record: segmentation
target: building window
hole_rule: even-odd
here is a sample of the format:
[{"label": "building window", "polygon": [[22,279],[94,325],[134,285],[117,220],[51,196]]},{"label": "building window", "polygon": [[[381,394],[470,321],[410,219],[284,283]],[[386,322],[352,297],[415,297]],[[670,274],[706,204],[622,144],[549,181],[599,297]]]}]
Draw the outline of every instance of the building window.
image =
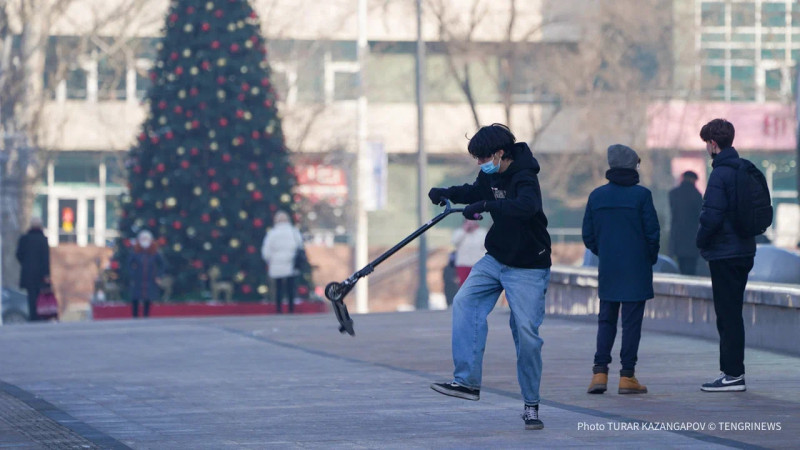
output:
[{"label": "building window", "polygon": [[755,3],[731,3],[732,11],[732,25],[735,26],[751,27],[755,25]]},{"label": "building window", "polygon": [[704,26],[718,26],[720,27],[725,25],[725,4],[721,2],[702,2],[701,24]]},{"label": "building window", "polygon": [[72,155],[61,153],[57,157],[54,167],[54,183],[83,183],[99,185],[99,164],[93,158],[78,154]]},{"label": "building window", "polygon": [[784,27],[786,24],[786,4],[782,2],[781,3],[773,2],[766,2],[762,4],[762,11],[761,22],[764,27]]},{"label": "building window", "polygon": [[37,195],[33,203],[32,216],[39,217],[42,221],[43,228],[47,229],[48,223],[48,213],[47,215],[48,207],[48,195]]}]

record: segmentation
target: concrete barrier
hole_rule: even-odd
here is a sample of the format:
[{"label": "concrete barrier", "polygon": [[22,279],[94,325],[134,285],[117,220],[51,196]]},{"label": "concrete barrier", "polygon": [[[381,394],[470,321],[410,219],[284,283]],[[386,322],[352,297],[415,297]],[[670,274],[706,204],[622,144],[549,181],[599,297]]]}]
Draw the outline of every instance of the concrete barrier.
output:
[{"label": "concrete barrier", "polygon": [[[667,274],[654,274],[655,298],[647,303],[643,329],[669,332],[713,339],[718,339],[710,278],[692,277]],[[773,350],[800,355],[800,285],[748,282],[743,313],[747,346]],[[598,312],[599,302],[597,295],[597,268],[553,266],[547,298],[547,314],[565,316],[595,321]]]}]

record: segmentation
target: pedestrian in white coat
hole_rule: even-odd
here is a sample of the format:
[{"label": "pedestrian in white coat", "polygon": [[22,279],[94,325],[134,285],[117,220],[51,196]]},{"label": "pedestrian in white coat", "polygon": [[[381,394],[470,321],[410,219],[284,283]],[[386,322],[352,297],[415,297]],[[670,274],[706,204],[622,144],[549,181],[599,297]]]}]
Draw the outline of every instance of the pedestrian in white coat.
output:
[{"label": "pedestrian in white coat", "polygon": [[282,313],[282,302],[284,297],[288,297],[288,313],[294,313],[295,279],[297,272],[294,261],[296,253],[303,245],[302,235],[296,227],[292,225],[288,214],[283,211],[277,211],[274,217],[274,226],[267,233],[263,241],[261,253],[264,260],[268,266],[268,276],[274,281],[276,308],[277,313]]}]

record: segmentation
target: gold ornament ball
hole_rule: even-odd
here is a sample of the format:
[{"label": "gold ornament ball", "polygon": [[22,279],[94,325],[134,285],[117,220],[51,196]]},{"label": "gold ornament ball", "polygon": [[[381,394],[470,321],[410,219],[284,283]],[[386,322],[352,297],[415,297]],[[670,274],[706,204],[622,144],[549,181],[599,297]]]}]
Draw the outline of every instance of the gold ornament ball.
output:
[{"label": "gold ornament ball", "polygon": [[180,99],[184,99],[186,96],[186,92],[185,90],[181,90],[178,92],[178,96]]},{"label": "gold ornament ball", "polygon": [[245,277],[244,273],[242,272],[237,272],[237,273],[235,276],[235,280],[236,282],[240,282],[244,281]]},{"label": "gold ornament ball", "polygon": [[215,142],[211,142],[209,146],[210,150],[213,151],[217,151],[218,149],[218,144]]},{"label": "gold ornament ball", "polygon": [[176,151],[178,155],[182,155],[185,154],[185,148],[183,146],[179,146],[176,150]]},{"label": "gold ornament ball", "polygon": [[252,41],[248,39],[248,40],[245,41],[245,47],[248,48],[252,48],[253,46],[253,45]]},{"label": "gold ornament ball", "polygon": [[279,181],[278,178],[273,176],[273,177],[270,178],[270,184],[274,186],[278,184]]},{"label": "gold ornament ball", "polygon": [[251,95],[255,96],[259,94],[260,90],[258,87],[252,87],[250,93],[251,91]]},{"label": "gold ornament ball", "polygon": [[146,180],[144,184],[146,189],[152,189],[154,185],[153,181],[148,179],[149,180]]},{"label": "gold ornament ball", "polygon": [[230,23],[227,28],[228,30],[228,31],[232,32],[236,30],[236,25],[234,23]]},{"label": "gold ornament ball", "polygon": [[246,189],[249,191],[253,191],[255,188],[255,184],[252,182],[248,182],[246,185]]},{"label": "gold ornament ball", "polygon": [[219,58],[217,61],[217,65],[221,67],[226,65],[226,59],[224,58]]},{"label": "gold ornament ball", "polygon": [[240,219],[244,220],[248,218],[248,214],[246,211],[242,210],[239,213],[239,215]]},{"label": "gold ornament ball", "polygon": [[239,20],[236,25],[237,25],[238,28],[244,28],[245,24],[245,22],[241,20]]},{"label": "gold ornament ball", "polygon": [[268,287],[265,285],[259,285],[257,289],[257,291],[258,293],[263,295],[267,294],[268,290]]},{"label": "gold ornament ball", "polygon": [[214,8],[214,6],[213,2],[207,2],[206,4],[206,8],[209,12],[210,11]]},{"label": "gold ornament ball", "polygon": [[252,119],[252,114],[248,111],[244,113],[244,119],[249,121],[250,120]]},{"label": "gold ornament ball", "polygon": [[217,223],[221,227],[226,227],[228,223],[226,218],[222,217],[224,218],[220,218]]},{"label": "gold ornament ball", "polygon": [[161,209],[163,208],[163,203],[161,201],[157,201],[155,204],[156,208],[160,210]]},{"label": "gold ornament ball", "polygon": [[184,31],[188,33],[192,32],[193,30],[193,25],[191,24],[186,24],[184,27]]},{"label": "gold ornament ball", "polygon": [[205,242],[203,245],[204,250],[209,251],[212,249],[212,244],[209,242]]},{"label": "gold ornament ball", "polygon": [[226,93],[224,90],[220,89],[217,92],[217,96],[219,99],[223,99],[226,97]]},{"label": "gold ornament ball", "polygon": [[290,196],[287,194],[283,194],[282,196],[281,194],[280,201],[283,203],[289,203],[290,199]]},{"label": "gold ornament ball", "polygon": [[192,125],[191,122],[186,122],[185,124],[185,128],[186,130],[190,130],[192,129]]},{"label": "gold ornament ball", "polygon": [[240,244],[239,240],[234,238],[235,239],[231,239],[229,243],[230,247],[234,248],[238,248]]},{"label": "gold ornament ball", "polygon": [[192,53],[190,49],[186,48],[188,49],[184,49],[182,53],[183,55],[183,57],[187,58],[191,56]]},{"label": "gold ornament ball", "polygon": [[158,120],[159,124],[164,125],[167,123],[167,120],[165,116],[160,116]]},{"label": "gold ornament ball", "polygon": [[174,197],[170,197],[166,199],[165,203],[167,207],[173,207],[177,205],[177,199]]},{"label": "gold ornament ball", "polygon": [[186,232],[187,236],[192,237],[196,234],[196,230],[192,227],[188,227],[186,230]]},{"label": "gold ornament ball", "polygon": [[209,202],[210,206],[215,208],[219,206],[220,204],[220,202],[218,198],[214,197],[212,197]]},{"label": "gold ornament ball", "polygon": [[167,187],[169,184],[169,179],[165,177],[161,179],[161,182],[162,186]]},{"label": "gold ornament ball", "polygon": [[248,68],[246,66],[242,66],[240,69],[240,70],[242,74],[246,74],[248,72]]},{"label": "gold ornament ball", "polygon": [[213,139],[214,138],[216,137],[216,133],[215,130],[209,130],[208,137]]},{"label": "gold ornament ball", "polygon": [[199,73],[199,69],[198,68],[193,66],[190,70],[191,75],[197,75]]},{"label": "gold ornament ball", "polygon": [[202,195],[202,189],[198,186],[193,189],[193,191],[194,195],[198,196]]}]

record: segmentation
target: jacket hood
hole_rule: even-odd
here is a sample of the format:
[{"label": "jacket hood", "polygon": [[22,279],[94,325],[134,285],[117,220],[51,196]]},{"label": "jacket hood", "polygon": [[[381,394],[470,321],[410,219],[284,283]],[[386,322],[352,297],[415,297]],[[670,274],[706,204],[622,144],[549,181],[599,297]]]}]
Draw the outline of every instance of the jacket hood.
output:
[{"label": "jacket hood", "polygon": [[712,167],[715,168],[724,162],[734,159],[738,159],[740,157],[738,153],[734,147],[729,147],[720,151],[713,159],[712,163]]},{"label": "jacket hood", "polygon": [[501,174],[510,176],[517,172],[527,169],[531,169],[537,175],[540,171],[540,166],[538,162],[534,157],[527,143],[522,142],[514,143],[513,150],[514,160],[507,170]]},{"label": "jacket hood", "polygon": [[606,178],[612,183],[624,186],[632,186],[638,184],[640,180],[638,172],[634,169],[624,168],[611,168],[606,173]]}]

